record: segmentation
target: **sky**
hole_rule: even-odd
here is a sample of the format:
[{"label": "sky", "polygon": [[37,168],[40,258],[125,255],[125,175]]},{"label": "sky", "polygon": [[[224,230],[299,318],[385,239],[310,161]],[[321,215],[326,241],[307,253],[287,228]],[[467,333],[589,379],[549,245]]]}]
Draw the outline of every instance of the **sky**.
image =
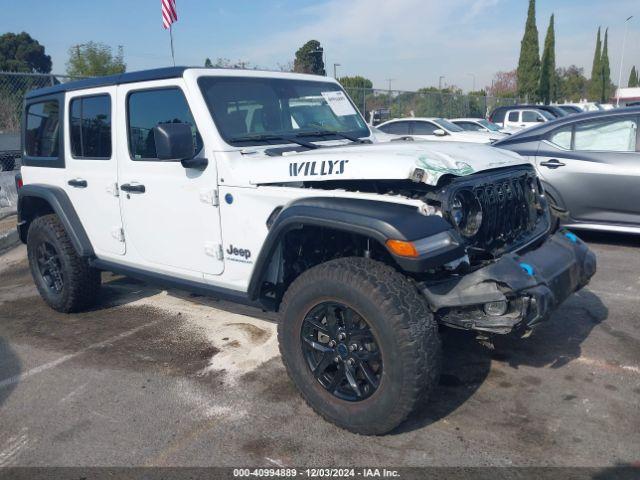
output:
[{"label": "sky", "polygon": [[[409,90],[438,85],[441,75],[444,83],[468,90],[489,86],[495,72],[516,68],[526,16],[528,0],[176,0],[179,19],[174,28],[176,65],[203,65],[206,58],[240,60],[262,68],[275,69],[293,60],[295,51],[309,39],[318,39],[325,49],[328,74],[333,74],[333,63],[339,63],[338,75],[361,75],[371,79],[376,88],[388,88],[390,78],[392,89]],[[0,33],[25,31],[45,46],[47,54],[52,56],[54,73],[65,73],[69,46],[92,41],[123,47],[128,71],[171,65],[169,34],[162,26],[159,0],[0,0]],[[623,85],[627,82],[632,63],[640,68],[640,0],[537,0],[537,23],[542,47],[550,15],[556,13],[556,66],[578,65],[590,76],[597,26],[610,27],[609,48],[613,82],[617,83],[626,17],[636,15],[629,25],[624,62]]]}]

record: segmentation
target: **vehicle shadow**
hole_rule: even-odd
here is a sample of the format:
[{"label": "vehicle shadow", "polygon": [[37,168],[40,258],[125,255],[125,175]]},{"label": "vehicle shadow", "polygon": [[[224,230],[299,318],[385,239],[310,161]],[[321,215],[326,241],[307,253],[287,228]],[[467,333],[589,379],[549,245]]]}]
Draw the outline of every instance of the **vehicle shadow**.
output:
[{"label": "vehicle shadow", "polygon": [[443,332],[443,366],[439,384],[425,405],[420,408],[392,434],[400,434],[424,427],[449,415],[466,402],[481,386],[492,373],[492,362],[497,362],[514,369],[524,366],[539,368],[561,368],[581,355],[581,345],[590,334],[594,327],[608,318],[608,310],[597,295],[586,289],[571,296],[553,315],[547,323],[539,326],[529,338],[521,338],[511,335],[493,337],[494,349],[492,350],[478,343],[472,333],[448,329]]},{"label": "vehicle shadow", "polygon": [[0,338],[0,406],[2,406],[18,384],[18,381],[13,381],[22,371],[22,365],[19,358],[8,341],[1,337]]}]

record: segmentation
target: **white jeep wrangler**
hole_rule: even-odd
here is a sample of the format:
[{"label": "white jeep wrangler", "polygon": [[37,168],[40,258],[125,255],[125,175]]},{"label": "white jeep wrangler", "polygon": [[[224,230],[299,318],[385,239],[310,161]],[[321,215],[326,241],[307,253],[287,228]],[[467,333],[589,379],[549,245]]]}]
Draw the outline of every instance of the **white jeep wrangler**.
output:
[{"label": "white jeep wrangler", "polygon": [[595,257],[575,235],[563,231],[551,234],[547,203],[533,167],[514,153],[480,145],[402,141],[374,143],[369,129],[337,81],[323,77],[285,73],[191,68],[169,68],[68,83],[30,92],[25,101],[22,141],[24,158],[19,185],[19,234],[27,246],[31,272],[40,294],[53,309],[68,313],[89,307],[97,297],[103,270],[280,312],[279,339],[282,358],[289,375],[311,407],[331,422],[360,434],[383,434],[398,426],[423,399],[438,380],[440,358],[439,325],[469,330],[485,335],[528,332],[569,295],[586,284],[595,271]]}]

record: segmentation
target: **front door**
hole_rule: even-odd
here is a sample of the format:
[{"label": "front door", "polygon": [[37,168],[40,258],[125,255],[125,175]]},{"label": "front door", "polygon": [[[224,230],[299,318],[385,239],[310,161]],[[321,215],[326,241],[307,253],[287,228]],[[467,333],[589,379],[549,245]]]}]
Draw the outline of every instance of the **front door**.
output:
[{"label": "front door", "polygon": [[202,281],[205,274],[216,275],[223,272],[219,207],[217,203],[217,174],[215,162],[212,156],[204,170],[183,167],[179,161],[159,161],[156,154],[153,128],[159,124],[173,122],[185,123],[192,126],[194,142],[194,156],[205,157],[206,148],[201,137],[187,100],[183,81],[173,79],[155,82],[143,86],[131,84],[118,87],[118,101],[122,107],[119,124],[126,126],[118,144],[118,180],[128,259],[137,266],[175,276]]},{"label": "front door", "polygon": [[542,178],[558,191],[572,218],[581,222],[619,224],[640,224],[640,152],[638,152],[638,119],[634,114],[624,116],[591,120],[579,123],[573,127],[564,127],[553,132],[540,150],[536,159],[538,170]]}]

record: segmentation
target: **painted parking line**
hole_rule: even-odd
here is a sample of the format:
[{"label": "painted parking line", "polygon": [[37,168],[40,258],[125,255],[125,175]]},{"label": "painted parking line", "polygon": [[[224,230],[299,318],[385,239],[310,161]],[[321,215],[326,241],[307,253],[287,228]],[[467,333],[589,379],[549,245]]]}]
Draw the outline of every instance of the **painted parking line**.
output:
[{"label": "painted parking line", "polygon": [[13,376],[0,381],[0,389],[16,384],[32,376],[56,367],[89,351],[95,349],[108,345],[135,334],[144,329],[152,326],[160,322],[165,319],[159,319],[121,333],[115,336],[100,342],[88,346],[76,352],[62,356],[54,360],[33,368],[25,372]]},{"label": "painted parking line", "polygon": [[582,356],[575,359],[576,362],[587,365],[592,366],[606,370],[610,370],[625,371],[640,375],[640,367],[632,365],[614,364],[606,362],[605,361]]}]

